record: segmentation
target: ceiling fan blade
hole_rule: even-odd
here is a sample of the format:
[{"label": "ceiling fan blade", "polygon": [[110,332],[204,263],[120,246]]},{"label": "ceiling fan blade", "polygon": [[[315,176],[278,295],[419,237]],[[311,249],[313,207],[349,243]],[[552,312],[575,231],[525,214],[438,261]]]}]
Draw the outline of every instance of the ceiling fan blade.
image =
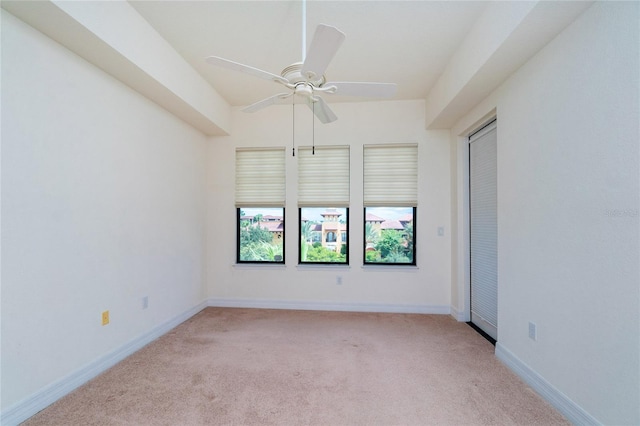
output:
[{"label": "ceiling fan blade", "polygon": [[210,56],[205,59],[209,64],[252,75],[260,78],[279,82],[284,84],[288,84],[288,81],[284,78],[275,74],[246,65],[215,56]]},{"label": "ceiling fan blade", "polygon": [[338,95],[371,97],[388,98],[395,96],[397,89],[397,85],[393,83],[357,82],[328,82],[323,85],[323,87],[336,86],[336,92],[330,92]]},{"label": "ceiling fan blade", "polygon": [[308,106],[311,108],[315,115],[322,123],[327,124],[337,120],[337,117],[333,111],[329,107],[327,103],[322,98],[318,97],[309,98]]},{"label": "ceiling fan blade", "polygon": [[304,77],[309,78],[321,77],[324,73],[327,67],[345,38],[345,34],[334,27],[323,24],[320,24],[317,28],[302,67],[301,72]]},{"label": "ceiling fan blade", "polygon": [[244,112],[252,113],[277,103],[278,100],[285,99],[293,95],[292,93],[280,93],[267,98],[250,105],[242,109],[243,113]]}]

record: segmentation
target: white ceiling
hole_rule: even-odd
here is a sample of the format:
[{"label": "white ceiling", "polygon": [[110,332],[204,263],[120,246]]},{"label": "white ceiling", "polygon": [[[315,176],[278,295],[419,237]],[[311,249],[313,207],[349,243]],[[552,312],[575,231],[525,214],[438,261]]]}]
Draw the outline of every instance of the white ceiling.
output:
[{"label": "white ceiling", "polygon": [[[327,79],[335,81],[367,81],[392,82],[398,84],[398,93],[394,99],[424,99],[454,53],[486,6],[488,2],[426,1],[307,1],[307,46],[311,41],[316,26],[321,23],[335,26],[346,34],[346,39],[326,71]],[[233,106],[247,105],[282,91],[276,83],[209,65],[203,59],[208,56],[219,56],[277,74],[286,66],[302,60],[302,1],[236,1],[129,1],[132,5],[176,51]],[[363,100],[359,98],[327,97],[328,102]]]},{"label": "white ceiling", "polygon": [[[209,56],[219,56],[276,74],[289,65],[302,60],[302,0],[258,1],[197,1],[167,0],[159,1],[123,0],[113,1],[1,0],[1,7],[196,128],[208,135],[227,135],[232,127],[230,106],[248,105],[284,91],[277,83],[210,65],[204,59]],[[506,78],[534,55],[591,5],[592,1],[508,1],[504,2],[414,1],[333,1],[307,0],[306,40],[308,45],[319,22],[334,26],[346,33],[346,39],[325,73],[329,81],[363,81],[392,82],[398,85],[396,100],[425,100],[425,127],[431,129],[447,129],[500,85]],[[359,101],[363,99],[323,95],[328,102]]]}]

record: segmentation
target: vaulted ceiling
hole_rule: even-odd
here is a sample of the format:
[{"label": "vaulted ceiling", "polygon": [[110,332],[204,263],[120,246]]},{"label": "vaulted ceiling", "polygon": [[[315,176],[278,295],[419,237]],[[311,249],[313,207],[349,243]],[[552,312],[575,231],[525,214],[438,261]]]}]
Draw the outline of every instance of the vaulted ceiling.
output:
[{"label": "vaulted ceiling", "polygon": [[[319,23],[335,26],[346,34],[346,38],[327,71],[327,78],[332,81],[368,81],[393,82],[398,85],[397,99],[424,99],[473,24],[486,6],[485,2],[377,1],[308,1],[306,7],[306,45],[310,44],[315,29]],[[301,1],[210,1],[201,2],[133,1],[131,5],[233,106],[247,105],[278,92],[279,86],[252,77],[208,65],[203,58],[212,55],[220,56],[277,74],[288,65],[302,61],[303,10]],[[355,99],[333,97],[327,101]]]},{"label": "vaulted ceiling", "polygon": [[[347,37],[326,71],[327,79],[337,81],[372,81],[397,83],[399,89],[393,100],[424,99],[426,103],[425,127],[447,128],[574,20],[592,2],[538,1],[498,2],[472,1],[331,1],[310,0],[306,2],[306,18],[303,22],[303,3],[299,0],[273,1],[122,1],[2,0],[3,8],[207,134],[226,134],[230,132],[230,107],[247,105],[282,91],[276,83],[206,64],[204,59],[212,54],[277,74],[285,67],[303,59],[303,27],[307,47],[318,24],[322,23],[338,27]],[[360,98],[334,96],[325,98],[328,102],[361,101]]]}]

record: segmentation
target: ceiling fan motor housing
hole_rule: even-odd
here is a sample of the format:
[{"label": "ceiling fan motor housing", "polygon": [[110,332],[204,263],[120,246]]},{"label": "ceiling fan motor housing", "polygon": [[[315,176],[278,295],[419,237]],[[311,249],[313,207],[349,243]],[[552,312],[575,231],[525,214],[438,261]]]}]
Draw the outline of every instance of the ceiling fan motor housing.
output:
[{"label": "ceiling fan motor housing", "polygon": [[301,72],[302,63],[295,63],[288,66],[281,72],[281,76],[289,81],[293,85],[297,87],[301,83],[307,83],[314,88],[318,88],[322,86],[327,81],[324,75],[318,77],[314,75],[307,76],[303,76]]}]

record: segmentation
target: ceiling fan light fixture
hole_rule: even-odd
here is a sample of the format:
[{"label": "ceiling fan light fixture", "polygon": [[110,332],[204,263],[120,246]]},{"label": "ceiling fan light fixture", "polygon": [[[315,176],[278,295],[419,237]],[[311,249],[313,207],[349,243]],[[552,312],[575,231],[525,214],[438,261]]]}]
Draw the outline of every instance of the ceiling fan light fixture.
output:
[{"label": "ceiling fan light fixture", "polygon": [[308,83],[300,82],[295,85],[295,94],[298,95],[304,96],[313,99],[313,87]]}]

